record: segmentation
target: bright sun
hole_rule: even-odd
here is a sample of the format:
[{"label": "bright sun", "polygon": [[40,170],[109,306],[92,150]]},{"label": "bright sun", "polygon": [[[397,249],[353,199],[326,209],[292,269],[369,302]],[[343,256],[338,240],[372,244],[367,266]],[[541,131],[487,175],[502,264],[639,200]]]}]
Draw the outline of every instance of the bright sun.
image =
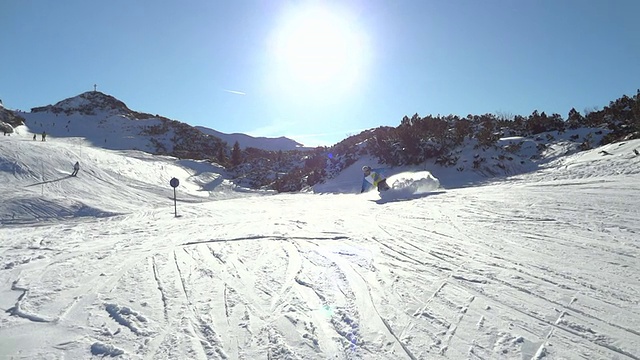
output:
[{"label": "bright sun", "polygon": [[355,23],[342,14],[325,7],[310,7],[292,12],[277,33],[275,47],[276,57],[283,73],[288,79],[300,82],[304,86],[340,86],[344,87],[353,83],[364,65],[365,47],[364,38]]}]

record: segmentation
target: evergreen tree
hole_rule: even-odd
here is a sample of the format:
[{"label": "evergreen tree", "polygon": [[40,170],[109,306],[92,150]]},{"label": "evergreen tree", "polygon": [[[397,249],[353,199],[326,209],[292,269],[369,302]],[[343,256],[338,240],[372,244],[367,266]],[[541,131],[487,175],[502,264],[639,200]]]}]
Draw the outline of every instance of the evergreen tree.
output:
[{"label": "evergreen tree", "polygon": [[465,137],[473,135],[473,130],[471,121],[465,119],[461,119],[454,123],[454,140],[456,145],[462,144],[465,138]]},{"label": "evergreen tree", "polygon": [[634,138],[640,138],[640,89],[638,89],[636,94],[633,98],[634,102],[632,106],[633,118],[632,125],[635,132]]},{"label": "evergreen tree", "polygon": [[217,150],[219,150],[217,152],[216,159],[218,163],[224,166],[227,164],[227,158],[226,154],[225,147],[220,146]]},{"label": "evergreen tree", "polygon": [[231,162],[232,166],[236,166],[241,164],[242,162],[242,154],[239,143],[240,142],[236,141],[233,146],[231,156]]},{"label": "evergreen tree", "polygon": [[532,114],[528,117],[526,125],[527,125],[527,130],[533,135],[541,133],[545,131],[544,123],[547,117],[545,113],[540,114],[537,110],[534,110]]},{"label": "evergreen tree", "polygon": [[567,121],[567,126],[571,129],[576,129],[580,127],[584,122],[584,117],[574,108],[573,108],[569,111]]}]

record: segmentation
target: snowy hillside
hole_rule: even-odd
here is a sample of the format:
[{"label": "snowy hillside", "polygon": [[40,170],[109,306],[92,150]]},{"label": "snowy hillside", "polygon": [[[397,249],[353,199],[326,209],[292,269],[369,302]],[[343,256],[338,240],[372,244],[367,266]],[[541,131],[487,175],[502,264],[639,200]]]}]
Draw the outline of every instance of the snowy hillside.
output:
[{"label": "snowy hillside", "polygon": [[[301,144],[286,138],[255,138],[242,134],[225,134],[212,129],[200,127],[194,127],[157,115],[142,113],[129,109],[125,103],[112,96],[96,91],[90,91],[60,101],[55,104],[33,108],[31,112],[18,112],[19,115],[26,119],[26,124],[35,132],[44,132],[59,137],[85,137],[96,146],[112,149],[124,150],[130,149],[139,142],[138,138],[144,136],[151,138],[148,142],[137,144],[140,150],[157,153],[173,151],[180,137],[176,133],[190,128],[198,134],[212,135],[227,142],[229,148],[237,140],[245,147],[249,146],[266,150],[289,150],[301,148]],[[0,122],[4,120],[0,110]],[[11,111],[0,108],[7,113]]]},{"label": "snowy hillside", "polygon": [[[25,119],[25,125],[33,132],[37,133],[38,141],[44,133],[51,139],[62,138],[80,138],[92,146],[115,150],[139,150],[155,154],[195,159],[215,159],[217,154],[226,149],[220,139],[206,136],[192,126],[160,116],[137,112],[130,109],[121,101],[104,93],[94,91],[83,93],[77,96],[63,100],[55,104],[34,108],[28,113],[19,111],[18,115]],[[18,128],[15,132],[20,135]]]},{"label": "snowy hillside", "polygon": [[[41,359],[59,358],[80,359],[111,357],[130,359],[640,359],[640,155],[640,139],[565,156],[566,149],[548,149],[550,158],[538,171],[483,185],[473,173],[447,169],[433,173],[445,188],[408,199],[382,199],[374,192],[360,194],[362,159],[316,189],[319,193],[277,194],[248,191],[228,183],[224,170],[210,163],[155,156],[136,151],[106,150],[80,138],[60,137],[52,141],[32,141],[30,129],[22,125],[14,136],[0,137],[0,284],[0,358]],[[176,218],[170,178],[180,179]],[[74,162],[82,164],[78,177],[68,177]],[[422,169],[392,169],[404,173]],[[64,122],[54,129],[66,132]]]},{"label": "snowy hillside", "polygon": [[[137,112],[130,109],[121,101],[104,93],[92,91],[50,105],[34,108],[28,113],[0,109],[0,125],[10,135],[22,137],[35,135],[34,141],[45,134],[53,141],[64,139],[91,146],[114,150],[136,150],[184,159],[199,159],[222,165],[230,170],[229,175],[237,185],[259,189],[269,189],[281,192],[315,191],[332,193],[336,191],[331,185],[341,178],[352,179],[355,174],[349,169],[355,162],[361,166],[365,160],[371,165],[385,168],[387,175],[395,175],[404,171],[425,170],[440,178],[446,178],[445,188],[471,186],[506,177],[538,170],[551,160],[618,139],[634,137],[628,124],[612,120],[619,106],[613,106],[605,112],[582,122],[560,122],[549,130],[535,133],[518,128],[516,121],[493,126],[490,132],[484,125],[496,119],[489,116],[473,118],[475,122],[456,118],[436,119],[432,117],[405,119],[399,128],[380,128],[368,130],[350,137],[331,147],[303,148],[299,143],[287,138],[256,138],[241,134],[224,134],[211,129],[196,127],[160,116]],[[402,133],[412,133],[438,125],[447,130],[448,138],[427,132],[408,140],[398,136]],[[237,141],[244,150],[239,152],[230,148]],[[21,124],[27,125],[29,131],[20,133]],[[526,120],[533,127],[536,117]],[[339,191],[348,191],[342,185]],[[602,124],[606,117],[608,126]],[[353,190],[359,186],[348,186]],[[292,149],[305,151],[286,151]]]},{"label": "snowy hillside", "polygon": [[[74,138],[34,142],[27,136],[21,138],[14,135],[11,140],[0,143],[0,181],[17,186],[2,188],[3,200],[0,204],[0,214],[4,223],[42,221],[68,217],[89,216],[106,216],[135,210],[142,206],[155,207],[166,202],[168,196],[173,195],[169,182],[173,176],[181,181],[181,199],[192,201],[210,200],[210,193],[206,190],[216,188],[215,197],[224,197],[232,186],[224,177],[225,172],[223,168],[203,162],[155,156],[136,151],[115,151],[86,146],[83,140]],[[69,176],[76,161],[80,162],[82,175],[74,179]],[[23,134],[27,130],[22,126],[18,131]]]}]

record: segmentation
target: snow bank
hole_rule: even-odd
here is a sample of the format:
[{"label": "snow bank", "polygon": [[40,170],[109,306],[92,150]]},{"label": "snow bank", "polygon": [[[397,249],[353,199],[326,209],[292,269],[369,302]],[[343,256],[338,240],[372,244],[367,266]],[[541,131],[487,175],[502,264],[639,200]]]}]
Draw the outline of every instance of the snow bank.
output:
[{"label": "snow bank", "polygon": [[424,196],[426,194],[435,190],[440,189],[440,183],[438,179],[433,176],[429,171],[419,171],[417,172],[405,172],[394,175],[388,178],[387,181],[391,188],[386,191],[380,192],[380,198],[385,201],[400,199],[411,199]]},{"label": "snow bank", "polygon": [[124,350],[118,348],[112,345],[99,342],[96,342],[91,345],[91,353],[94,355],[99,355],[115,357],[124,354]]},{"label": "snow bank", "polygon": [[415,173],[405,172],[390,177],[386,182],[391,186],[391,190],[400,192],[408,195],[413,194],[419,194],[440,189],[440,183],[438,179],[433,176],[429,171],[420,171]]}]

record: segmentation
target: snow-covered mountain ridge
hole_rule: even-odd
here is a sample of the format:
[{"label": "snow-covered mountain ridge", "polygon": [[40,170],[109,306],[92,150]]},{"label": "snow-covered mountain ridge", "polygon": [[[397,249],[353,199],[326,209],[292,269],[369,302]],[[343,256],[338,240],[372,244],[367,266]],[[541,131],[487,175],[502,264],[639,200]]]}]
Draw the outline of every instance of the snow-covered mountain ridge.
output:
[{"label": "snow-covered mountain ridge", "polygon": [[[573,109],[566,123],[557,113],[551,116],[535,111],[528,119],[518,115],[511,121],[501,120],[490,114],[460,118],[455,116],[439,117],[405,117],[397,128],[386,127],[368,130],[348,138],[331,147],[303,148],[297,142],[284,138],[273,139],[253,138],[243,134],[224,134],[211,129],[196,127],[160,116],[132,111],[120,100],[99,92],[88,92],[44,107],[34,108],[31,113],[14,112],[19,121],[7,126],[10,132],[23,121],[27,124],[28,133],[47,133],[50,140],[62,137],[73,137],[107,149],[120,150],[141,150],[152,154],[207,161],[221,165],[230,170],[228,174],[241,186],[287,192],[304,191],[337,177],[354,163],[365,163],[385,170],[391,175],[405,167],[419,167],[439,175],[453,171],[459,172],[459,179],[477,178],[473,183],[534,171],[556,157],[567,155],[620,139],[638,137],[633,121],[639,102],[636,97],[622,97],[603,110],[583,116]],[[241,145],[238,153],[230,148],[236,141]],[[455,181],[447,186],[463,186],[469,183]]]},{"label": "snow-covered mountain ridge", "polygon": [[206,134],[215,136],[221,139],[231,146],[233,146],[237,141],[241,149],[245,149],[249,147],[270,151],[279,151],[302,150],[309,150],[312,148],[305,147],[296,141],[283,136],[277,138],[255,137],[245,134],[237,133],[227,134],[206,127],[196,126],[196,128]]},{"label": "snow-covered mountain ridge", "polygon": [[[54,133],[58,136],[69,136],[69,134],[57,132],[53,128],[55,122],[54,118],[62,116],[71,119],[79,119],[86,116],[88,121],[97,116],[103,124],[108,122],[115,121],[117,125],[125,125],[125,129],[134,126],[143,128],[154,126],[156,136],[161,131],[169,132],[177,126],[183,132],[188,132],[190,136],[201,139],[205,137],[192,130],[187,131],[187,127],[196,129],[207,135],[210,135],[227,143],[225,150],[227,154],[235,141],[240,141],[243,147],[252,147],[274,151],[283,150],[300,149],[302,145],[290,139],[284,137],[276,138],[256,138],[242,134],[226,134],[203,127],[193,127],[184,123],[166,118],[160,115],[154,115],[132,110],[122,101],[110,95],[97,91],[89,91],[67,99],[60,101],[55,104],[32,108],[30,113],[16,112],[17,115],[23,117],[28,121],[36,114],[43,131],[47,131],[46,127],[50,127],[48,133]],[[143,150],[166,155],[176,145],[171,143],[172,137],[162,139],[157,139]],[[216,149],[213,153],[209,153],[209,148],[205,145],[196,158],[214,158],[220,150]],[[123,123],[117,119],[144,120],[153,120],[153,122],[139,124]],[[145,135],[145,131],[140,131],[140,135]],[[58,124],[65,120],[59,119]],[[197,151],[192,151],[194,157]],[[52,121],[45,122],[46,118]]]}]

